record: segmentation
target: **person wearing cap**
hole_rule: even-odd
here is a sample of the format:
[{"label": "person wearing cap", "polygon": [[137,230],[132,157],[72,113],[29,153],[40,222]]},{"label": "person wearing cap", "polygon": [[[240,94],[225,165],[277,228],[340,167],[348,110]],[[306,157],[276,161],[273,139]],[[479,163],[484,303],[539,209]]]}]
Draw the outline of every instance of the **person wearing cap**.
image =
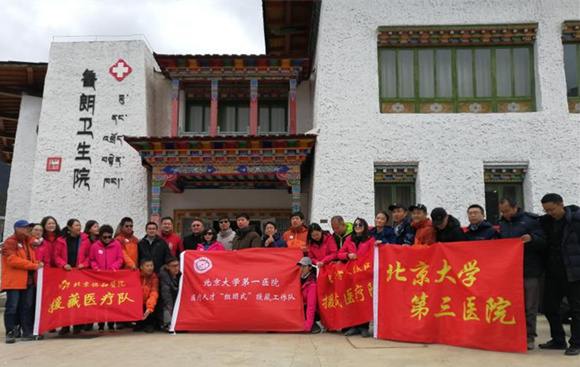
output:
[{"label": "person wearing cap", "polygon": [[305,218],[303,212],[297,211],[292,213],[290,217],[290,221],[291,227],[283,234],[282,238],[286,243],[288,248],[298,248],[302,250],[305,255],[307,252],[306,240],[307,234],[307,228],[304,224]]},{"label": "person wearing cap", "polygon": [[389,217],[387,213],[383,211],[379,211],[375,217],[375,227],[370,229],[370,233],[375,239],[375,245],[386,244],[396,244],[396,236],[394,231],[392,227],[388,225]]},{"label": "person wearing cap", "polygon": [[485,211],[483,207],[477,204],[472,204],[474,205],[470,205],[467,211],[468,217],[470,224],[467,228],[466,236],[468,241],[492,240],[499,238],[499,234],[492,224],[485,220]]},{"label": "person wearing cap", "polygon": [[203,240],[197,247],[197,251],[225,251],[224,245],[220,242],[216,240],[216,231],[212,228],[208,228],[203,233]]},{"label": "person wearing cap", "polygon": [[331,218],[331,225],[333,232],[333,236],[338,249],[341,249],[346,239],[353,231],[353,224],[349,222],[345,222],[342,216],[337,215]]},{"label": "person wearing cap", "polygon": [[413,245],[415,236],[415,229],[411,226],[412,220],[408,216],[408,211],[406,207],[402,204],[394,203],[387,208],[391,211],[393,216],[393,228],[395,233],[396,239],[396,244],[403,245]]},{"label": "person wearing cap", "polygon": [[6,332],[5,343],[10,344],[15,342],[15,333],[16,321],[19,315],[23,341],[38,340],[33,334],[33,301],[35,293],[35,271],[43,267],[44,263],[37,261],[35,257],[35,251],[30,245],[29,240],[31,224],[24,220],[18,220],[14,225],[14,234],[6,239],[2,247],[1,258],[1,288],[6,294],[6,301],[4,313],[4,324]]},{"label": "person wearing cap", "polygon": [[320,327],[316,321],[319,319],[317,312],[317,283],[316,272],[313,266],[312,260],[308,257],[303,257],[297,264],[300,268],[300,273],[301,289],[305,312],[304,331],[315,334],[322,331]]},{"label": "person wearing cap", "polygon": [[421,204],[418,204],[408,207],[412,214],[412,221],[411,225],[415,230],[414,245],[431,245],[436,242],[436,233],[431,220],[427,218],[427,209],[425,205]]},{"label": "person wearing cap", "polygon": [[446,212],[444,208],[438,207],[431,211],[431,219],[436,231],[436,238],[437,242],[456,242],[467,241],[467,237],[458,220]]},{"label": "person wearing cap", "polygon": [[235,236],[235,232],[231,228],[231,224],[229,218],[226,216],[221,216],[218,221],[220,230],[217,236],[217,241],[221,242],[224,246],[227,251],[231,251],[233,244],[233,240]]}]

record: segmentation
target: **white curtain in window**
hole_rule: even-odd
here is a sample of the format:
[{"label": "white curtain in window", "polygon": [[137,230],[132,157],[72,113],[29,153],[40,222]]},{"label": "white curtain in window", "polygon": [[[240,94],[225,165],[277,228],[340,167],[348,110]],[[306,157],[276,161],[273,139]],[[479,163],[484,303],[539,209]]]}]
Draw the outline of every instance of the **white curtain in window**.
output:
[{"label": "white curtain in window", "polygon": [[380,54],[380,76],[381,94],[381,98],[396,98],[396,68],[395,51],[384,49],[379,50]]},{"label": "white curtain in window", "polygon": [[577,52],[579,45],[577,44],[564,44],[564,63],[568,97],[579,97],[578,72],[578,56]]},{"label": "white curtain in window", "polygon": [[473,97],[473,79],[472,54],[471,50],[457,50],[456,54],[457,72],[458,94],[459,98],[468,98]]},{"label": "white curtain in window", "polygon": [[286,109],[282,106],[271,106],[271,131],[276,132],[287,132],[286,123]]},{"label": "white curtain in window", "polygon": [[226,106],[220,110],[220,131],[230,133],[236,131],[236,106]]},{"label": "white curtain in window", "polygon": [[269,115],[269,107],[260,105],[259,110],[259,122],[258,120],[260,131],[261,133],[269,132],[271,131]]},{"label": "white curtain in window", "polygon": [[452,59],[451,50],[436,50],[437,70],[436,69],[437,76],[437,96],[440,98],[452,98]]},{"label": "white curtain in window", "polygon": [[511,64],[510,49],[495,49],[496,70],[497,96],[502,97],[512,97],[511,84],[512,80],[511,69]]},{"label": "white curtain in window", "polygon": [[525,48],[517,48],[513,50],[514,75],[515,81],[515,96],[520,97],[526,97],[531,96],[530,64],[529,63],[529,49]]},{"label": "white curtain in window", "polygon": [[491,89],[491,49],[475,49],[476,65],[476,91],[477,97],[491,97],[492,94]]},{"label": "white curtain in window", "polygon": [[418,50],[419,72],[419,94],[421,98],[431,98],[435,97],[434,88],[435,79],[434,70],[434,50]]},{"label": "white curtain in window", "polygon": [[238,119],[237,132],[248,133],[249,129],[248,130],[249,124],[249,106],[239,106],[238,109]]},{"label": "white curtain in window", "polygon": [[413,59],[414,61],[413,51],[405,50],[399,50],[398,53],[398,67],[399,83],[398,98],[414,98],[414,68]]},{"label": "white curtain in window", "polygon": [[203,105],[190,105],[189,114],[189,118],[186,124],[186,132],[203,132]]}]

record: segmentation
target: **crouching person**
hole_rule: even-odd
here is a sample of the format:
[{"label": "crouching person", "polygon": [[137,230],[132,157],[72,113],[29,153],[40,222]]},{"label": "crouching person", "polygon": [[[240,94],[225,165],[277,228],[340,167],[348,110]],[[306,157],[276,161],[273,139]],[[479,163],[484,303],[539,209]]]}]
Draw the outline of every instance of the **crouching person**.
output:
[{"label": "crouching person", "polygon": [[320,319],[317,312],[317,283],[316,272],[313,266],[312,260],[308,257],[303,257],[297,264],[300,268],[301,286],[305,312],[304,331],[315,334],[322,331],[316,321]]},{"label": "crouching person", "polygon": [[142,320],[138,321],[133,331],[144,331],[147,333],[153,333],[155,326],[155,318],[153,314],[159,297],[159,284],[157,276],[154,272],[154,263],[152,259],[148,258],[143,258],[140,263],[140,277],[143,295],[143,306],[144,312]]},{"label": "crouching person", "polygon": [[172,317],[175,303],[178,293],[179,287],[179,283],[181,275],[179,267],[179,260],[175,257],[170,257],[165,265],[160,269],[160,285],[161,299],[163,307],[162,314],[163,322],[162,329],[168,332]]}]

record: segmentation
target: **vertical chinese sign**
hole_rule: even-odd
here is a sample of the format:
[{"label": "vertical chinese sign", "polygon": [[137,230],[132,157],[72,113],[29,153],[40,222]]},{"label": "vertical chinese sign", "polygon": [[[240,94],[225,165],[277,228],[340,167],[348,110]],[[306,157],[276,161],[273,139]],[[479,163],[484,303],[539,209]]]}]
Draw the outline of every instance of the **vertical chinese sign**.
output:
[{"label": "vertical chinese sign", "polygon": [[213,252],[189,251],[182,253],[181,258],[182,275],[179,294],[170,330],[203,331],[278,331],[283,332],[302,331],[304,324],[304,312],[302,299],[299,268],[296,264],[302,256],[301,251],[294,249],[272,249],[268,251],[261,249],[248,249],[234,252],[218,251]]},{"label": "vertical chinese sign", "polygon": [[373,317],[373,262],[374,254],[371,250],[366,257],[344,263],[328,264],[319,269],[317,284],[319,310],[322,323],[327,329],[336,330],[361,324],[371,321]]},{"label": "vertical chinese sign", "polygon": [[74,270],[69,271],[53,268],[42,268],[38,273],[38,280],[35,317],[34,334],[38,335],[48,330],[66,326],[109,321],[136,321],[141,319],[143,314],[142,290],[138,272],[129,270],[107,271]]},{"label": "vertical chinese sign", "polygon": [[474,348],[501,351],[526,352],[526,332],[523,289],[523,244],[518,238],[505,240],[446,243],[418,249],[400,246],[381,246],[378,250],[378,268],[375,272],[375,301],[375,337],[408,342],[439,343]]}]

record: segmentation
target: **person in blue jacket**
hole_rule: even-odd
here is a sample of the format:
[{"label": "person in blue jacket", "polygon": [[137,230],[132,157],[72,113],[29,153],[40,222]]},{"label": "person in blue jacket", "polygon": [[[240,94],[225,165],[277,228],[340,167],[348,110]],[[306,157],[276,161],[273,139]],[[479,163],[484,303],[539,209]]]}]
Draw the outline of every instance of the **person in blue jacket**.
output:
[{"label": "person in blue jacket", "polygon": [[466,234],[468,241],[493,240],[498,238],[499,234],[492,224],[485,220],[485,211],[483,207],[477,204],[472,204],[474,205],[470,205],[467,211],[468,219],[470,223]]},{"label": "person in blue jacket", "polygon": [[415,229],[411,225],[412,220],[408,215],[408,211],[407,207],[403,205],[398,203],[394,203],[387,208],[390,210],[393,216],[393,227],[396,237],[396,244],[403,245],[413,245],[415,238]]},{"label": "person in blue jacket", "polygon": [[262,243],[264,247],[274,248],[287,247],[286,243],[278,232],[277,229],[276,224],[272,222],[267,222],[264,227],[264,234],[262,237]]},{"label": "person in blue jacket", "polygon": [[376,239],[375,245],[384,244],[396,244],[397,239],[394,231],[392,227],[388,225],[389,217],[387,213],[383,211],[379,211],[375,217],[375,227],[370,230],[370,234]]}]

